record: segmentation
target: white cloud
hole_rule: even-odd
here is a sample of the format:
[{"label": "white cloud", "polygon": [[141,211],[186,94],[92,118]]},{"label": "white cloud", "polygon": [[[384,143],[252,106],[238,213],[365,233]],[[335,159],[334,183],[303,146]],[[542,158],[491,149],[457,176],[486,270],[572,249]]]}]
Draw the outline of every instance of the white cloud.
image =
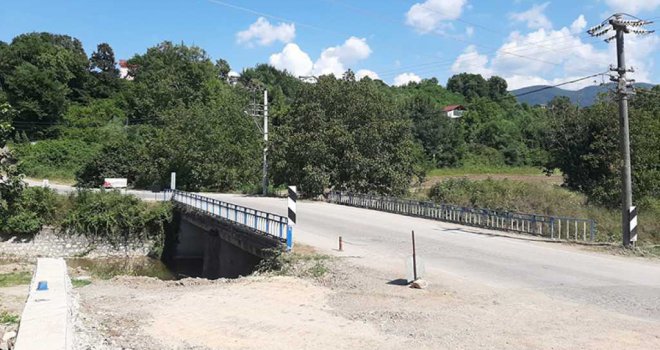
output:
[{"label": "white cloud", "polygon": [[288,43],[281,52],[271,55],[269,61],[270,65],[276,68],[287,71],[296,76],[307,75],[311,74],[313,67],[313,63],[308,54],[301,50],[299,46],[294,43]]},{"label": "white cloud", "polygon": [[[510,89],[533,85],[555,84],[608,70],[608,66],[616,61],[615,45],[613,44],[600,48],[592,43],[583,41],[577,28],[583,28],[587,24],[582,22],[582,15],[570,26],[555,30],[540,29],[524,34],[514,31],[493,55],[479,53],[474,46],[469,46],[457,58],[452,67],[452,73],[470,72],[486,76],[497,75],[506,79]],[[660,39],[656,36],[627,36],[626,41],[627,50],[636,54],[628,57],[627,64],[635,68],[635,72],[629,76],[639,82],[653,82],[653,59],[655,50],[660,44]],[[594,79],[600,82],[600,78],[582,80],[578,83],[562,86],[566,89],[578,89],[593,84]]]},{"label": "white cloud", "polygon": [[392,85],[399,86],[403,86],[408,84],[411,82],[419,83],[421,81],[421,77],[413,73],[404,73],[397,75],[394,79],[394,84]]},{"label": "white cloud", "polygon": [[607,5],[615,12],[626,12],[634,14],[638,14],[644,11],[652,11],[660,6],[660,0],[606,0]]},{"label": "white cloud", "polygon": [[584,17],[585,16],[581,14],[571,25],[570,28],[571,33],[575,34],[580,33],[586,28],[587,23]]},{"label": "white cloud", "polygon": [[372,80],[376,80],[380,79],[379,75],[375,72],[367,69],[361,69],[356,72],[356,76],[357,80],[361,80],[362,78],[367,77],[371,78]]},{"label": "white cloud", "polygon": [[[654,53],[657,53],[657,48],[660,47],[660,39],[657,35],[645,36],[638,36],[632,35],[627,37],[625,42],[627,52],[634,52],[634,55],[629,55],[626,60],[626,64],[634,68],[634,72],[628,74],[628,77],[634,79],[638,82],[642,82],[657,83],[657,78],[652,75],[654,64],[653,58]],[[615,46],[613,43],[610,47],[610,54],[614,58]]]},{"label": "white cloud", "polygon": [[413,27],[421,33],[427,33],[442,27],[444,21],[454,20],[460,17],[467,0],[427,0],[422,3],[417,3],[412,6],[406,14],[406,24]]},{"label": "white cloud", "polygon": [[458,73],[467,72],[481,75],[487,78],[493,75],[491,69],[487,68],[488,62],[488,58],[485,54],[483,55],[479,54],[475,46],[473,45],[469,45],[462,54],[457,57],[451,68],[453,73]]},{"label": "white cloud", "polygon": [[346,66],[353,64],[361,60],[368,58],[372,51],[364,38],[349,37],[342,45],[326,48],[321,54],[321,55],[314,65],[314,74],[318,75],[333,74],[338,77],[342,76],[347,69]]},{"label": "white cloud", "polygon": [[467,38],[468,37],[472,37],[474,33],[474,27],[470,26],[467,26],[465,30]]},{"label": "white cloud", "polygon": [[286,70],[297,76],[304,75],[322,75],[333,74],[337,77],[341,77],[346,70],[352,65],[369,57],[372,51],[364,38],[350,37],[341,45],[331,47],[324,49],[318,59],[314,62],[307,53],[300,49],[300,47],[294,43],[287,44],[281,52],[270,56],[269,63],[276,68]]},{"label": "white cloud", "polygon": [[278,41],[285,43],[291,42],[295,36],[295,24],[280,23],[280,24],[274,26],[266,19],[260,16],[247,30],[238,32],[236,36],[238,44],[244,44],[250,46],[254,45],[255,41],[258,45],[266,46]]},{"label": "white cloud", "polygon": [[533,29],[537,29],[541,28],[548,29],[552,28],[552,24],[549,19],[545,16],[544,12],[547,6],[551,3],[547,2],[540,5],[535,5],[530,9],[526,11],[517,13],[513,13],[509,15],[510,19],[520,22],[526,22],[528,28]]}]

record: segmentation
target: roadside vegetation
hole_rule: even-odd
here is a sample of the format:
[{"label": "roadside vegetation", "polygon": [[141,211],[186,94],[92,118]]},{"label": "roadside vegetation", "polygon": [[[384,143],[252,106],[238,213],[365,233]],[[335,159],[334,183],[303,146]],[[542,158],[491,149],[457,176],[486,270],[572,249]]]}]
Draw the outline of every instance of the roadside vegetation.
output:
[{"label": "roadside vegetation", "polygon": [[[79,269],[95,278],[103,280],[108,280],[118,276],[144,276],[157,278],[163,280],[174,279],[174,277],[159,260],[145,257],[127,257],[125,258],[109,258],[97,259],[75,258],[67,259],[67,266],[73,269]],[[89,279],[73,278],[72,285],[79,287],[92,283]]]},{"label": "roadside vegetation", "polygon": [[[497,180],[489,179],[476,181],[465,179],[449,179],[433,186],[428,192],[428,198],[439,203],[449,203],[462,206],[544,215],[594,219],[596,223],[596,241],[610,242],[619,240],[621,227],[620,211],[616,208],[609,208],[591,203],[586,195],[549,183],[532,183],[508,180]],[[660,201],[648,199],[644,209],[640,212],[638,232],[641,244],[660,244],[660,223],[656,220],[660,215]]]},{"label": "roadside vegetation", "polygon": [[21,272],[17,272],[5,273],[0,274],[0,288],[5,287],[9,287],[19,285],[26,285],[30,283],[32,276],[31,272],[25,271]]},{"label": "roadside vegetation", "polygon": [[[604,94],[593,106],[582,108],[561,97],[543,106],[520,104],[508,93],[506,80],[496,76],[486,79],[477,74],[460,73],[450,77],[444,86],[434,77],[404,86],[389,86],[380,80],[358,79],[350,69],[342,77],[320,76],[316,83],[307,83],[288,73],[263,64],[243,70],[235,81],[228,78],[232,67],[223,59],[212,60],[202,48],[164,41],[128,59],[130,80],[121,79],[112,47],[103,42],[88,56],[78,38],[48,33],[30,33],[17,36],[9,43],[0,43],[0,127],[2,158],[0,173],[11,179],[0,184],[0,230],[30,234],[45,224],[61,223],[66,231],[97,235],[117,242],[125,232],[142,238],[160,230],[159,225],[167,219],[164,208],[146,208],[136,202],[124,202],[111,194],[85,195],[64,201],[64,211],[50,215],[21,197],[44,195],[20,190],[20,174],[75,182],[82,187],[98,187],[105,177],[126,177],[134,188],[159,189],[168,185],[171,171],[177,172],[177,187],[184,190],[254,192],[261,182],[261,133],[244,111],[268,89],[271,122],[270,183],[274,189],[295,183],[303,196],[315,197],[330,189],[398,196],[424,196],[428,187],[433,186],[431,198],[481,206],[510,207],[537,213],[554,212],[569,216],[583,216],[598,220],[600,240],[616,240],[620,181],[616,100]],[[660,191],[660,86],[631,97],[630,112],[634,197],[640,209],[641,239],[655,241],[659,232],[650,219],[657,215]],[[496,180],[474,184],[451,180],[456,176],[500,175],[536,177],[542,172],[554,175],[548,179],[565,187],[543,187]],[[458,103],[467,109],[461,118],[449,119],[441,109]],[[118,212],[120,208],[136,215],[136,220]],[[112,212],[101,216],[101,209]]]},{"label": "roadside vegetation", "polygon": [[21,318],[17,315],[9,313],[10,312],[2,311],[4,312],[0,312],[0,325],[11,325],[18,324],[20,319]]},{"label": "roadside vegetation", "polygon": [[72,278],[71,281],[73,287],[76,288],[80,288],[91,284],[92,282],[88,279],[86,279]]},{"label": "roadside vegetation", "polygon": [[292,276],[302,278],[322,279],[330,270],[331,257],[327,255],[319,254],[309,247],[305,246],[298,246],[294,252],[290,253],[286,253],[279,249],[270,250],[267,258],[261,260],[256,269],[257,274],[266,274],[280,276]]}]

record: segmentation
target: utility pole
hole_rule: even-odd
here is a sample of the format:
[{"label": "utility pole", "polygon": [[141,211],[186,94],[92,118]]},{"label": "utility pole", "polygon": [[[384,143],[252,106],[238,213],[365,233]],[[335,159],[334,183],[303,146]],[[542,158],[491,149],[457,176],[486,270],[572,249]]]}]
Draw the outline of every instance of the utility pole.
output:
[{"label": "utility pole", "polygon": [[[248,88],[253,94],[251,103],[247,110],[245,110],[245,114],[252,118],[257,128],[263,135],[263,159],[262,172],[263,170],[262,179],[262,193],[264,196],[268,194],[268,164],[267,160],[268,148],[268,94],[267,90],[264,90],[263,95],[263,105],[257,101],[257,93],[259,89],[253,86]],[[263,126],[256,121],[260,118],[263,118]]]},{"label": "utility pole", "polygon": [[264,94],[263,123],[263,138],[264,142],[263,155],[263,168],[262,191],[262,195],[266,196],[268,193],[268,164],[267,160],[268,146],[268,94],[267,90],[264,90]]},{"label": "utility pole", "polygon": [[[654,32],[641,29],[636,29],[653,22],[633,17],[625,14],[618,13],[611,16],[600,24],[588,30],[590,36],[599,37],[606,34],[612,30],[616,31],[614,35],[604,40],[608,43],[616,39],[617,51],[617,67],[610,67],[611,71],[617,72],[619,76],[614,76],[610,79],[617,83],[616,93],[618,97],[619,105],[620,145],[623,163],[621,165],[622,189],[622,238],[624,247],[628,247],[637,241],[636,229],[636,210],[633,206],[632,195],[632,183],[629,129],[628,106],[628,96],[634,94],[633,87],[634,79],[627,80],[626,72],[635,72],[631,69],[627,69],[625,63],[624,34],[634,33],[640,35],[650,34]],[[631,236],[631,228],[633,233]]]}]

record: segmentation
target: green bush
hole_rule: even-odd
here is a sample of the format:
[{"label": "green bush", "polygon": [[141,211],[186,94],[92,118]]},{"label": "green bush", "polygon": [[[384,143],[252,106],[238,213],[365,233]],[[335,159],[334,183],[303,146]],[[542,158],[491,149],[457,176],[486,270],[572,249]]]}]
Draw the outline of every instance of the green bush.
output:
[{"label": "green bush", "polygon": [[18,203],[21,208],[21,210],[34,213],[42,220],[44,224],[54,224],[61,218],[62,212],[67,203],[66,197],[58,194],[53,190],[49,188],[35,187],[28,187],[23,192]]},{"label": "green bush", "polygon": [[40,231],[44,225],[51,225],[56,223],[62,211],[65,201],[62,197],[56,194],[53,190],[36,187],[23,188],[16,199],[8,209],[4,220],[0,220],[0,232],[12,234],[25,235],[33,235]]},{"label": "green bush", "polygon": [[86,187],[99,187],[104,183],[104,178],[113,177],[127,178],[130,185],[135,185],[144,182],[141,178],[145,177],[146,169],[148,166],[149,160],[146,154],[146,148],[142,145],[124,138],[116,140],[113,140],[102,147],[102,150],[86,161],[76,173],[77,186]]},{"label": "green bush", "polygon": [[39,232],[43,226],[44,222],[38,217],[36,213],[27,211],[22,211],[9,216],[6,220],[3,226],[3,231],[8,233],[20,235],[33,235]]},{"label": "green bush", "polygon": [[100,145],[96,144],[89,144],[81,140],[71,139],[55,139],[40,141],[34,144],[27,143],[14,146],[19,160],[19,171],[29,177],[56,179],[72,180],[76,172],[93,157],[100,151]]},{"label": "green bush", "polygon": [[164,234],[165,223],[171,221],[172,211],[169,203],[149,204],[134,196],[124,195],[117,191],[101,192],[82,191],[70,197],[71,208],[62,221],[61,228],[66,233],[83,235],[93,240],[107,242],[114,244],[136,240],[153,239],[160,240]]}]

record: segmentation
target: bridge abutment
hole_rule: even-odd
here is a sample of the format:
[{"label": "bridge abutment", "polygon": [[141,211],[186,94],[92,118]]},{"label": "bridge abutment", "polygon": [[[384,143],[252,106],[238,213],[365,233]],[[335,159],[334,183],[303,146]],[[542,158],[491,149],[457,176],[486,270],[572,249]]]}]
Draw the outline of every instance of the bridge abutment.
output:
[{"label": "bridge abutment", "polygon": [[275,238],[261,233],[247,226],[239,224],[185,205],[175,204],[175,219],[164,250],[164,260],[172,269],[185,275],[212,279],[221,278],[234,278],[252,273],[262,258],[266,257],[268,250],[285,248],[283,243]]}]

